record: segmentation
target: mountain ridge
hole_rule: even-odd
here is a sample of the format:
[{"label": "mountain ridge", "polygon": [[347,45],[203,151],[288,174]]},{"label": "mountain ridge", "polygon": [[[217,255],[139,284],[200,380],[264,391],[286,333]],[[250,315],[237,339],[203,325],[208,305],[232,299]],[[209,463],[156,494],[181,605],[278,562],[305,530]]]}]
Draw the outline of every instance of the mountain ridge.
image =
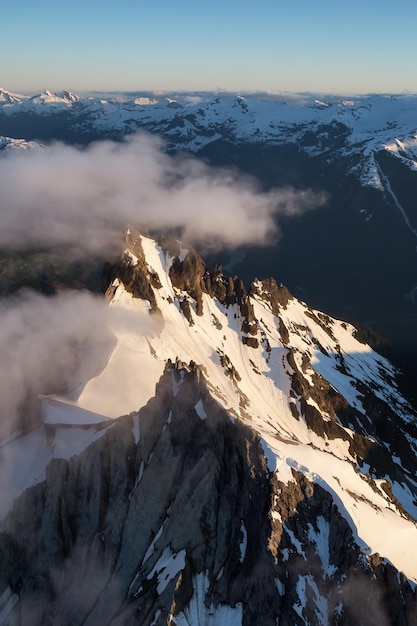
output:
[{"label": "mountain ridge", "polygon": [[[3,623],[62,624],[232,624],[248,626],[279,623],[331,625],[416,623],[417,551],[416,414],[397,389],[395,368],[354,337],[354,328],[304,304],[273,280],[255,281],[248,292],[238,277],[225,276],[219,264],[210,271],[195,251],[169,239],[152,240],[129,228],[122,259],[108,268],[108,305],[124,322],[113,327],[113,347],[98,373],[70,393],[71,404],[46,399],[45,425],[11,441],[3,447],[16,466],[45,450],[44,476],[20,495],[1,523],[0,613]],[[75,437],[78,450],[63,457],[58,444],[63,435]],[[34,435],[43,443],[33,447]]]},{"label": "mountain ridge", "polygon": [[[383,183],[374,155],[384,149],[415,171],[417,167],[417,148],[415,112],[416,94],[354,96],[350,98],[344,97],[307,95],[269,96],[258,94],[207,94],[201,95],[171,94],[144,96],[99,98],[92,96],[84,97],[64,90],[55,94],[47,90],[34,96],[22,96],[0,89],[0,128],[15,116],[31,114],[56,117],[65,112],[74,118],[66,117],[66,124],[79,134],[84,133],[87,138],[96,131],[105,136],[117,138],[142,128],[164,136],[170,150],[185,149],[195,153],[214,141],[233,137],[234,141],[272,144],[297,143],[301,149],[311,156],[326,154],[331,159],[348,156],[356,150],[361,152],[366,167],[353,166],[352,171],[365,185],[383,189]],[[39,127],[39,136],[30,138],[48,139]],[[54,129],[59,135],[59,124]]]},{"label": "mountain ridge", "polygon": [[[291,469],[292,482],[275,480],[266,467],[260,444],[249,427],[230,419],[209,395],[197,366],[170,365],[159,382],[156,395],[139,413],[122,418],[83,454],[67,461],[56,460],[47,470],[46,481],[18,500],[11,515],[3,521],[2,546],[2,579],[10,593],[3,592],[0,613],[5,624],[12,618],[17,606],[22,617],[30,613],[31,623],[150,624],[275,624],[277,618],[295,624],[359,624],[396,623],[399,617],[412,625],[416,600],[406,579],[397,576],[391,565],[375,554],[364,560],[338,504],[321,486],[306,479],[301,470]],[[28,525],[17,527],[19,518],[25,518],[35,505],[37,512]],[[358,597],[365,601],[372,613],[365,616],[358,608]],[[101,512],[97,519],[95,500],[99,497]],[[40,511],[36,503],[39,495],[45,503]]]}]

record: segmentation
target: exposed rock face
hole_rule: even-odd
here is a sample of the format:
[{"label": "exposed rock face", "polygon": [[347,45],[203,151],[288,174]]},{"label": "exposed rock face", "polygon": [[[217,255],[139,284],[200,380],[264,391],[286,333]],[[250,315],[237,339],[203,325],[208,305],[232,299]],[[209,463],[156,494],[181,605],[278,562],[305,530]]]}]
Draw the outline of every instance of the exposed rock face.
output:
[{"label": "exposed rock face", "polygon": [[[201,601],[208,620],[229,611],[229,622],[248,626],[284,624],[330,624],[347,626],[361,624],[413,624],[417,609],[415,597],[407,581],[385,562],[375,557],[365,559],[330,494],[294,470],[292,482],[284,484],[268,471],[260,440],[253,430],[239,422],[232,423],[226,412],[211,398],[198,366],[178,363],[168,367],[157,388],[156,396],[139,413],[120,418],[101,438],[82,454],[67,461],[57,460],[48,465],[46,480],[22,495],[3,522],[0,540],[0,615],[2,624],[36,625],[203,624],[191,604],[202,576],[206,581]],[[358,599],[369,607],[366,612]]]},{"label": "exposed rock face", "polygon": [[251,295],[257,295],[268,302],[274,315],[279,316],[280,308],[285,308],[288,303],[292,298],[292,296],[288,289],[281,283],[278,285],[273,277],[262,281],[255,280],[251,285],[250,292]]},{"label": "exposed rock face", "polygon": [[[35,482],[31,477],[0,525],[0,625],[47,625],[234,626],[322,626],[393,625],[414,626],[417,622],[414,564],[417,509],[416,457],[417,435],[415,412],[395,386],[395,372],[390,364],[354,339],[353,328],[303,304],[273,280],[255,281],[248,292],[239,277],[225,277],[219,264],[209,271],[195,251],[182,249],[176,241],[160,239],[159,245],[129,229],[122,261],[108,268],[110,306],[139,315],[139,325],[115,331],[113,352],[102,372],[85,385],[90,403],[112,388],[104,402],[126,392],[130,401],[119,413],[135,411],[112,421],[91,406],[92,415],[76,414],[82,405],[71,405],[30,434],[32,449],[17,439],[21,459],[30,465],[40,450],[50,462]],[[82,454],[59,457],[59,442],[72,436]],[[122,389],[112,383],[120,378],[119,363],[131,382]],[[392,532],[394,549],[390,550],[385,534]],[[140,386],[152,391],[147,395],[134,395]]]},{"label": "exposed rock face", "polygon": [[[120,419],[91,449],[69,461],[55,461],[48,468],[46,481],[22,496],[4,522],[1,540],[1,591],[15,604],[10,614],[10,623],[53,624],[97,624],[152,623],[158,611],[163,611],[155,624],[167,623],[168,612],[181,613],[193,593],[192,579],[199,573],[208,573],[210,581],[206,602],[236,605],[250,591],[248,613],[259,611],[263,603],[254,589],[258,584],[252,565],[261,558],[269,570],[269,589],[261,589],[261,596],[274,597],[273,560],[264,549],[268,540],[267,512],[271,498],[264,457],[259,442],[252,431],[238,423],[232,424],[228,416],[210,397],[198,369],[169,369],[158,386],[157,395],[139,414]],[[242,563],[242,523],[248,536],[245,558]],[[141,436],[135,441],[134,430],[139,418]]]},{"label": "exposed rock face", "polygon": [[[141,238],[139,232],[133,229],[129,228],[126,234],[126,248],[120,261],[113,264],[109,264],[105,267],[104,278],[109,285],[116,278],[123,282],[126,289],[133,297],[143,299],[148,301],[152,311],[157,311],[154,289],[159,289],[161,286],[159,278],[157,274],[151,271],[147,264],[141,243]],[[110,285],[109,289],[109,295],[112,296],[112,288]]]},{"label": "exposed rock face", "polygon": [[[44,482],[23,494],[3,522],[0,543],[0,605],[1,624],[176,624],[193,597],[196,577],[203,574],[208,580],[204,601],[214,616],[219,607],[241,607],[244,626],[287,624],[321,624],[324,611],[330,624],[412,624],[417,606],[409,584],[389,565],[374,558],[366,561],[353,538],[351,530],[329,494],[296,471],[292,483],[280,483],[268,471],[260,442],[253,431],[239,422],[232,423],[226,413],[210,397],[198,367],[170,366],[158,385],[156,397],[138,413],[119,419],[100,440],[76,458],[51,462]],[[358,594],[376,613],[369,615],[357,603]]]},{"label": "exposed rock face", "polygon": [[[272,481],[275,498],[275,510],[281,521],[275,523],[275,530],[272,536],[272,548],[277,552],[279,579],[283,584],[283,605],[294,609],[289,620],[286,614],[282,622],[286,624],[362,624],[367,626],[381,624],[415,624],[417,604],[415,596],[405,579],[398,576],[392,566],[375,557],[365,558],[356,544],[347,521],[342,517],[330,494],[319,486],[308,481],[302,474],[294,472],[295,482],[286,484]],[[304,607],[300,601],[300,586],[304,587],[307,600]],[[394,592],[391,583],[397,575],[397,586]]]},{"label": "exposed rock face", "polygon": [[[294,418],[304,420],[310,430],[322,438],[343,440],[349,443],[351,454],[357,458],[359,464],[368,463],[376,477],[383,478],[389,466],[390,474],[399,479],[398,467],[392,460],[392,456],[398,457],[411,472],[417,471],[417,465],[410,436],[414,442],[417,436],[415,420],[398,423],[397,414],[389,404],[377,394],[379,390],[372,381],[367,384],[352,377],[347,381],[361,393],[366,417],[354,406],[330,383],[311,367],[312,345],[326,357],[332,356],[322,345],[323,341],[313,336],[309,326],[292,321],[287,309],[295,300],[286,287],[271,278],[262,281],[255,279],[247,293],[243,280],[225,276],[219,263],[208,271],[203,260],[193,248],[183,250],[177,240],[160,237],[159,246],[168,259],[167,271],[179,308],[191,327],[195,322],[194,314],[200,317],[204,314],[203,295],[206,294],[221,304],[226,311],[230,307],[240,324],[240,339],[243,344],[256,350],[261,346],[269,356],[271,349],[267,335],[269,331],[263,319],[255,317],[255,302],[262,302],[276,318],[281,342],[286,347],[285,358],[288,363],[291,381],[290,408]],[[134,297],[148,300],[152,312],[158,310],[156,294],[161,288],[160,278],[146,261],[139,232],[129,229],[126,239],[126,249],[120,263],[113,266],[109,279],[117,277]],[[304,315],[316,325],[317,336],[321,331],[331,340],[337,370],[350,377],[349,364],[336,339],[333,327],[334,321],[329,315],[306,308]],[[236,382],[240,380],[239,369],[232,362],[225,349],[217,346],[216,351],[220,356],[220,362],[226,375]],[[391,374],[381,372],[388,387],[394,383]],[[294,336],[300,337],[305,347],[294,347]],[[221,331],[222,325],[213,313],[213,325]],[[391,442],[388,447],[383,444],[387,441]],[[408,482],[404,475],[400,480]]]},{"label": "exposed rock face", "polygon": [[[258,329],[253,307],[242,280],[237,277],[232,278],[224,276],[221,265],[216,264],[212,270],[208,271],[203,260],[197,252],[191,248],[181,255],[181,249],[177,241],[162,237],[158,240],[162,250],[173,258],[169,270],[169,277],[173,288],[187,295],[178,298],[180,307],[189,324],[193,324],[191,309],[189,299],[194,300],[196,315],[203,315],[203,293],[206,293],[227,306],[238,303],[242,319],[242,340],[245,344],[255,348],[259,345],[257,336]],[[126,239],[127,248],[123,254],[121,262],[108,267],[106,271],[106,276],[110,283],[116,276],[133,296],[149,301],[151,310],[157,310],[155,295],[153,290],[161,287],[158,275],[151,272],[146,262],[138,232],[129,229]],[[265,284],[266,295],[270,293],[273,310],[281,303],[286,302],[290,295],[284,287],[279,288],[273,279],[269,279]]]},{"label": "exposed rock face", "polygon": [[210,295],[218,299],[219,301],[228,305],[234,304],[236,301],[235,287],[232,277],[225,278],[220,264],[216,264],[211,272],[207,272],[204,276],[204,281],[205,291]]},{"label": "exposed rock face", "polygon": [[202,287],[202,280],[205,270],[205,264],[199,255],[193,250],[190,249],[182,262],[178,256],[175,257],[170,269],[169,274],[172,284],[176,288],[188,292],[191,297],[196,300],[196,311],[197,315],[202,315],[203,310],[202,299],[203,288]]}]

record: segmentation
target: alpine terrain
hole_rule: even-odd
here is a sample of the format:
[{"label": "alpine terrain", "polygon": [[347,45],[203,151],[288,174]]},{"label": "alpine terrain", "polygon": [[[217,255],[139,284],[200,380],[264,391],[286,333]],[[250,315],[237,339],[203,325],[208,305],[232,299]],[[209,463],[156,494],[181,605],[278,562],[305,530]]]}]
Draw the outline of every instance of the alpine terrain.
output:
[{"label": "alpine terrain", "polygon": [[341,97],[310,94],[151,93],[78,95],[67,91],[56,93],[45,91],[31,96],[15,94],[1,89],[0,98],[0,154],[14,152],[24,147],[59,141],[82,146],[105,139],[120,140],[137,131],[153,133],[163,138],[168,152],[188,152],[214,165],[233,167],[254,177],[262,188],[290,186],[299,190],[311,189],[326,192],[328,202],[294,220],[280,220],[280,228],[284,236],[279,243],[262,249],[258,246],[242,246],[209,262],[221,262],[248,283],[256,276],[272,275],[279,281],[283,281],[296,296],[333,315],[369,327],[390,342],[384,346],[379,338],[380,348],[415,380],[417,373],[416,289],[417,285],[416,232],[417,96],[412,94]]},{"label": "alpine terrain", "polygon": [[[4,437],[1,450],[0,619],[1,625],[54,625],[300,626],[417,625],[417,424],[415,411],[398,389],[395,367],[360,340],[355,328],[305,304],[274,279],[254,280],[247,289],[241,279],[216,264],[210,270],[193,248],[185,248],[173,238],[150,239],[129,228],[122,257],[105,267],[108,307],[114,314],[111,338],[91,374],[79,379],[90,353],[88,342],[79,346],[73,379],[62,395],[40,396],[37,409],[21,416],[19,427]],[[87,106],[68,95],[63,106]]]}]

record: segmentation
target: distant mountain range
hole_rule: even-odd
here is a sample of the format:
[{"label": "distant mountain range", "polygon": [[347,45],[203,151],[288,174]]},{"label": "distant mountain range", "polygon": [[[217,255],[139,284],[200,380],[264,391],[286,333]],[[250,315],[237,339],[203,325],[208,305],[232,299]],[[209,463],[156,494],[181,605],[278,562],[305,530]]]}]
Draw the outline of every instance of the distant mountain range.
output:
[{"label": "distant mountain range", "polygon": [[[16,131],[21,123],[24,134],[20,138],[44,140],[49,139],[60,139],[85,142],[104,136],[118,138],[143,128],[151,132],[160,134],[168,142],[168,149],[185,149],[195,153],[220,140],[229,140],[236,144],[243,143],[274,145],[294,144],[310,156],[325,155],[331,162],[360,154],[363,158],[360,167],[353,164],[349,172],[357,174],[362,183],[380,189],[384,189],[384,174],[376,156],[382,150],[396,157],[413,172],[417,166],[417,126],[416,117],[417,95],[378,95],[347,98],[304,96],[273,97],[260,94],[242,96],[226,94],[183,94],[106,97],[83,97],[67,91],[52,93],[48,91],[29,97],[10,93],[0,88],[0,117],[2,134],[17,137]],[[22,117],[28,125],[32,116],[43,119],[44,125],[25,130]]]},{"label": "distant mountain range", "polygon": [[196,152],[221,139],[237,142],[273,145],[295,144],[311,157],[326,154],[331,161],[360,153],[365,158],[361,168],[351,167],[363,183],[380,189],[384,187],[383,174],[376,158],[379,151],[384,150],[415,171],[417,159],[417,128],[416,115],[417,95],[384,96],[380,95],[347,98],[303,96],[292,96],[276,98],[253,94],[245,96],[225,94],[166,95],[126,96],[101,98],[80,96],[67,91],[52,93],[48,91],[30,97],[11,93],[0,88],[0,109],[2,134],[17,137],[15,129],[31,116],[48,119],[49,123],[29,131],[22,128],[25,139],[70,139],[83,142],[105,136],[120,137],[143,128],[159,134],[167,140],[169,149],[184,149]]}]

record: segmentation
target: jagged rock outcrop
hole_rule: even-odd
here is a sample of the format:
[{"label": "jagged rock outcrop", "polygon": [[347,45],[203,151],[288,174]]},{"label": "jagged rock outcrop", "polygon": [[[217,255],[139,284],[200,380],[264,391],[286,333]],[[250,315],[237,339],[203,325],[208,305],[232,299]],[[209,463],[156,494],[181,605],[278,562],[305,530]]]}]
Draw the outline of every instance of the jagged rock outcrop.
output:
[{"label": "jagged rock outcrop", "polygon": [[173,260],[169,271],[169,275],[173,286],[182,291],[186,291],[196,302],[196,314],[201,316],[203,312],[202,297],[203,290],[202,285],[202,277],[205,271],[205,264],[199,255],[191,248],[182,261],[177,255]]},{"label": "jagged rock outcrop", "polygon": [[209,271],[197,253],[165,238],[156,243],[129,228],[122,260],[107,268],[110,287],[107,297],[118,321],[113,327],[112,349],[94,376],[80,385],[78,398],[48,399],[49,410],[41,412],[44,424],[6,444],[2,452],[2,471],[24,465],[29,475],[13,486],[0,485],[10,504],[0,526],[0,623],[7,625],[113,625],[299,626],[414,625],[416,620],[417,545],[416,417],[412,407],[399,392],[391,364],[354,338],[354,328],[298,301],[273,280],[255,281],[248,291],[238,277],[226,277],[219,264]]},{"label": "jagged rock outcrop", "polygon": [[141,243],[141,238],[139,232],[132,228],[129,228],[126,233],[126,247],[120,260],[114,263],[106,265],[103,271],[103,280],[110,285],[108,292],[108,296],[110,299],[114,292],[112,284],[116,278],[122,282],[129,293],[136,298],[140,298],[149,302],[151,311],[156,312],[158,309],[154,292],[154,289],[159,289],[161,286],[159,278],[155,272],[151,271],[147,264]]},{"label": "jagged rock outcrop", "polygon": [[[189,324],[193,325],[192,312],[189,298],[195,302],[195,313],[200,317],[203,313],[203,292],[208,294],[227,306],[238,303],[242,318],[242,342],[255,348],[260,344],[256,337],[258,329],[253,307],[243,282],[239,277],[224,277],[221,265],[217,264],[209,271],[200,255],[192,247],[182,253],[178,242],[171,238],[159,237],[159,245],[172,259],[169,269],[169,277],[173,287],[186,296],[178,296],[179,305]],[[146,261],[141,244],[139,232],[129,228],[126,237],[126,248],[119,263],[107,266],[105,275],[110,284],[116,277],[122,282],[127,290],[135,297],[149,301],[151,310],[157,310],[154,289],[159,289],[161,285],[157,273],[151,271]],[[285,303],[289,297],[289,293],[282,285],[279,289],[272,278],[265,282],[265,296],[271,292],[271,305],[275,311],[278,302]],[[258,293],[255,287],[251,287],[253,293]],[[109,296],[115,291],[110,287]]]},{"label": "jagged rock outcrop", "polygon": [[[259,347],[258,327],[251,296],[257,296],[267,302],[275,316],[279,316],[280,307],[285,307],[292,297],[284,285],[278,285],[272,277],[263,281],[255,280],[247,291],[243,282],[239,277],[224,276],[221,264],[215,264],[212,270],[208,270],[201,256],[192,248],[182,250],[178,241],[161,235],[158,240],[159,246],[171,260],[169,267],[169,278],[175,291],[180,309],[190,325],[194,324],[193,309],[198,316],[203,316],[203,292],[214,298],[225,306],[238,305],[241,318],[241,335],[242,343],[255,349]],[[107,291],[109,300],[115,293],[114,280],[120,280],[126,289],[133,297],[143,299],[149,302],[151,311],[158,311],[154,289],[161,289],[159,275],[151,269],[146,261],[139,232],[130,227],[126,234],[126,248],[123,253],[121,260],[105,267],[104,278],[110,285]],[[285,334],[285,326],[280,317],[280,323],[283,334]]]},{"label": "jagged rock outcrop", "polygon": [[[248,292],[241,278],[224,276],[221,265],[217,264],[209,271],[195,249],[183,249],[175,239],[160,237],[159,246],[166,258],[166,268],[179,309],[192,327],[204,313],[203,294],[207,294],[233,315],[239,325],[239,336],[242,344],[254,349],[263,348],[269,364],[271,347],[268,337],[270,330],[264,319],[254,312],[258,302],[269,310],[275,318],[281,343],[286,347],[285,353],[291,384],[289,407],[294,418],[305,422],[310,431],[322,438],[343,440],[349,443],[351,455],[357,458],[359,464],[369,464],[376,477],[383,477],[387,467],[391,467],[391,474],[399,479],[398,467],[391,455],[400,458],[411,471],[417,469],[413,447],[409,442],[417,437],[417,430],[413,420],[403,420],[398,424],[397,410],[379,395],[383,388],[371,375],[368,382],[358,381],[351,375],[348,359],[341,349],[335,333],[334,321],[329,315],[304,307],[305,324],[291,320],[290,305],[296,301],[284,285],[271,278],[261,281],[255,278]],[[114,266],[110,278],[117,278],[133,296],[147,300],[151,310],[158,310],[157,297],[162,287],[157,271],[146,262],[139,232],[129,229],[126,240],[127,247],[120,264]],[[317,350],[328,360],[332,359],[336,370],[346,376],[348,384],[357,390],[363,404],[363,411],[349,403],[342,393],[311,366],[312,353]],[[225,374],[234,381],[243,405],[247,406],[246,395],[237,384],[240,380],[239,369],[230,358],[224,343],[215,347]],[[396,386],[393,375],[378,365],[378,373],[384,384]],[[224,327],[217,314],[211,313],[213,325],[220,331]],[[250,359],[252,370],[259,374],[259,367]],[[347,331],[347,325],[342,321],[340,327]],[[303,342],[295,347],[294,338]],[[330,341],[331,351],[323,346]],[[383,441],[390,441],[390,447],[384,446]]]},{"label": "jagged rock outcrop", "polygon": [[[23,493],[2,523],[0,542],[0,616],[2,624],[39,625],[193,624],[212,623],[228,609],[229,622],[248,626],[284,624],[303,625],[412,624],[417,609],[415,596],[405,578],[397,574],[392,566],[377,557],[364,558],[347,523],[330,494],[295,470],[291,481],[283,484],[269,471],[259,437],[251,428],[231,418],[210,395],[198,365],[169,364],[157,387],[156,396],[139,413],[120,418],[102,437],[79,455],[67,461],[57,459],[48,466],[45,481]],[[201,600],[208,621],[201,621],[192,603],[202,579],[206,580]],[[374,613],[364,612],[357,602],[358,595]]]},{"label": "jagged rock outcrop", "polygon": [[204,281],[205,291],[212,297],[214,297],[221,302],[227,305],[233,305],[236,301],[235,285],[231,276],[225,277],[223,273],[222,267],[220,264],[216,264],[211,272],[206,272],[204,276]]},{"label": "jagged rock outcrop", "polygon": [[250,289],[250,295],[257,295],[268,303],[274,315],[278,317],[280,312],[280,307],[285,308],[289,302],[293,297],[287,288],[281,283],[278,284],[272,277],[261,281],[256,279],[252,283]]}]

